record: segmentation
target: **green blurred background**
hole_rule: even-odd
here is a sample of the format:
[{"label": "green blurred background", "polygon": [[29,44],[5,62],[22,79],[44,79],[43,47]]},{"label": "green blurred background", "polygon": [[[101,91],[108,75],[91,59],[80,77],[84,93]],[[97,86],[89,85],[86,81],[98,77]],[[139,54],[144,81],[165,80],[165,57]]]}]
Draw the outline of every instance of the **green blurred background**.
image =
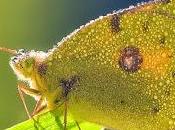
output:
[{"label": "green blurred background", "polygon": [[[136,5],[137,2],[141,2],[141,0],[85,0],[23,0],[0,0],[0,46],[3,46],[16,49],[23,48],[30,50],[33,49],[46,51],[59,41],[65,36],[72,32],[73,30],[86,23],[90,20],[96,18],[101,15],[104,15],[115,10],[128,7],[130,5]],[[28,118],[25,112],[22,104],[20,100],[17,92],[16,83],[16,77],[13,72],[9,66],[8,62],[10,57],[6,54],[0,52],[0,115],[0,130],[11,126],[15,124],[25,120]],[[28,104],[31,109],[34,103],[32,98],[27,98]]]}]

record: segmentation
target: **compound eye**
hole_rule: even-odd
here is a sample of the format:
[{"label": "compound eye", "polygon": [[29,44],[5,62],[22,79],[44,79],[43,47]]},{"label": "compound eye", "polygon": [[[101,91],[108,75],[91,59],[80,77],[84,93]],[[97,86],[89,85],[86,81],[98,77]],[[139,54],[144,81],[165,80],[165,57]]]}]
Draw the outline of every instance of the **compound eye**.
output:
[{"label": "compound eye", "polygon": [[18,54],[21,55],[26,54],[28,51],[24,49],[20,49],[19,51],[18,49]]},{"label": "compound eye", "polygon": [[128,72],[135,72],[140,69],[141,65],[143,61],[142,55],[141,55],[139,50],[138,48],[133,46],[129,46],[129,47],[124,48],[120,53],[119,61],[118,62],[120,67],[124,70]]},{"label": "compound eye", "polygon": [[18,50],[17,54],[11,58],[11,60],[13,63],[17,63],[22,59],[27,56],[28,52],[28,51],[24,49],[19,49],[21,50]]},{"label": "compound eye", "polygon": [[18,62],[18,58],[16,57],[12,57],[11,59],[13,63],[17,63]]}]

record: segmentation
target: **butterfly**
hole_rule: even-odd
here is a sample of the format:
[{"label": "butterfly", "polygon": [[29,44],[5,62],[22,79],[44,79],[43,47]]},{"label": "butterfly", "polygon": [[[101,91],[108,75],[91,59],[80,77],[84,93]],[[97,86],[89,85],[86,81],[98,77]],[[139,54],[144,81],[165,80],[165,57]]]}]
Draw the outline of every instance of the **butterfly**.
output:
[{"label": "butterfly", "polygon": [[[48,50],[48,52],[36,51],[15,50],[1,47],[0,50],[7,52],[13,55],[10,61],[11,66],[18,78],[18,89],[29,117],[31,117],[45,110],[59,109],[63,105],[64,121],[64,129],[66,129],[66,123],[67,111],[72,114],[77,123],[85,120],[105,126],[109,128],[123,130],[171,130],[175,129],[175,105],[174,101],[175,95],[175,91],[174,87],[175,83],[175,61],[174,56],[175,46],[174,42],[175,32],[175,0],[157,0],[139,4],[123,10],[117,11],[98,18],[82,26],[66,37],[61,41],[52,49]],[[23,93],[34,97],[37,102],[32,115],[29,113],[23,97]]]}]

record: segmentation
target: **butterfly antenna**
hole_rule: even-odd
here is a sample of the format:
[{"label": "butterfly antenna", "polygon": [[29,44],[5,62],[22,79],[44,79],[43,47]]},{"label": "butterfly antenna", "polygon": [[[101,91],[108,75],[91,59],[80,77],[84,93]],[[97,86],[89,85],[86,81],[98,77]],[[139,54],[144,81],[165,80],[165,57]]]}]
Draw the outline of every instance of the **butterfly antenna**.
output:
[{"label": "butterfly antenna", "polygon": [[3,47],[0,47],[0,51],[8,53],[12,55],[16,55],[17,53],[17,51],[16,50]]}]

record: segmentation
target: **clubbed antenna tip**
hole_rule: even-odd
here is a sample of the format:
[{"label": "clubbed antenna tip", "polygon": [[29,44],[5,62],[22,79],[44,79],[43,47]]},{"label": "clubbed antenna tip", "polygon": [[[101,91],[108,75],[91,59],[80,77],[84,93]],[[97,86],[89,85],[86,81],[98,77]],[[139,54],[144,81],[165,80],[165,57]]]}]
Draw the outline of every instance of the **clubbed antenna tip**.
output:
[{"label": "clubbed antenna tip", "polygon": [[3,47],[0,47],[0,51],[8,53],[12,55],[16,55],[17,53],[17,51],[16,50]]}]

